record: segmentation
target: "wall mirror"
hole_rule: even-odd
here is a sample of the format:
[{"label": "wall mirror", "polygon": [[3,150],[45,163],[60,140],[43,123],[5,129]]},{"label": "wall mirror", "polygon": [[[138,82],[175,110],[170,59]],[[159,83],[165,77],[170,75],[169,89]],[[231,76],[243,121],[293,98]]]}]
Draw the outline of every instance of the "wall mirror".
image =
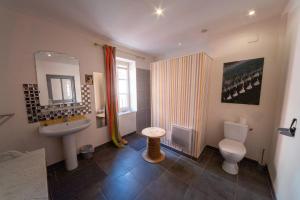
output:
[{"label": "wall mirror", "polygon": [[95,100],[96,118],[97,129],[98,128],[103,127],[107,125],[107,120],[106,115],[107,117],[106,106],[106,95],[105,78],[103,73],[94,72],[93,75],[94,90]]},{"label": "wall mirror", "polygon": [[36,68],[37,76],[37,80],[40,93],[39,96],[41,105],[48,105],[68,103],[76,103],[81,102],[81,90],[80,79],[79,64],[79,60],[74,57],[65,54],[53,52],[36,52],[35,55]]}]

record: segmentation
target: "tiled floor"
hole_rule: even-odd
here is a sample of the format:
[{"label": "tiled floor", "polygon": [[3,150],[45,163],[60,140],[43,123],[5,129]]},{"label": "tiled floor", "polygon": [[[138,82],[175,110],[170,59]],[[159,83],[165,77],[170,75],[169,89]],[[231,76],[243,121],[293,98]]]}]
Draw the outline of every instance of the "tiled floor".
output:
[{"label": "tiled floor", "polygon": [[189,199],[210,200],[265,200],[272,199],[266,172],[263,170],[253,161],[245,160],[240,163],[240,172],[238,176],[233,176],[225,173],[221,168],[222,158],[216,149],[209,148],[205,148],[199,159],[195,161],[167,149],[163,148],[166,154],[166,159],[159,164],[151,164],[144,161],[141,155],[146,143],[144,138],[135,134],[127,136],[130,145],[120,149],[115,148],[112,144],[107,144],[98,148],[92,160],[80,160],[78,169],[71,172],[66,172],[63,165],[59,164],[52,166],[48,169],[48,182],[51,199],[55,200],[62,199],[66,200],[70,199],[79,200],[98,200],[102,199],[109,200],[152,200],[156,199],[169,200],[185,200]]}]

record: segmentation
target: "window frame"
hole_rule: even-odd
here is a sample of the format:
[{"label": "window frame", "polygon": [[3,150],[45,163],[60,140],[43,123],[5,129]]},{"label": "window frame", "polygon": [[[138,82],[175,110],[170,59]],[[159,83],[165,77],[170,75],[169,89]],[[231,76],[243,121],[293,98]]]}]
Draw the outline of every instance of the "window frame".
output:
[{"label": "window frame", "polygon": [[[58,75],[46,74],[47,83],[48,91],[49,100],[51,100],[53,104],[70,103],[76,103],[76,98],[75,81],[75,77],[73,76],[62,75]],[[60,100],[53,100],[52,85],[51,80],[53,79],[59,79],[60,81],[61,90],[62,94],[62,99]],[[65,100],[64,97],[64,92],[62,80],[65,79],[70,80],[71,84],[72,92],[72,99]]]},{"label": "window frame", "polygon": [[[118,104],[118,113],[126,113],[131,111],[131,105],[130,98],[131,100],[130,87],[130,63],[125,61],[117,60],[116,65],[116,70],[117,82],[117,86]],[[127,80],[127,94],[125,93],[120,93],[119,90],[119,80],[125,80],[126,82]],[[120,106],[120,95],[126,95],[127,97],[127,106],[122,108]],[[127,79],[122,78],[120,79],[119,76],[119,69],[125,69],[127,72]]]}]

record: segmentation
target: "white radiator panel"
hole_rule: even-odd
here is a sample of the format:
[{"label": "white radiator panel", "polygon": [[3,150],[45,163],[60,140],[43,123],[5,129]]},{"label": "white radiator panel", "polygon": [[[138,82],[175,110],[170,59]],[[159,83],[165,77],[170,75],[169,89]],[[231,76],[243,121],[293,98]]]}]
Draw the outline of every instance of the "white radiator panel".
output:
[{"label": "white radiator panel", "polygon": [[172,126],[171,138],[172,144],[177,146],[178,147],[183,151],[188,153],[191,152],[192,144],[192,139],[193,133],[192,129],[182,127],[175,125]]}]

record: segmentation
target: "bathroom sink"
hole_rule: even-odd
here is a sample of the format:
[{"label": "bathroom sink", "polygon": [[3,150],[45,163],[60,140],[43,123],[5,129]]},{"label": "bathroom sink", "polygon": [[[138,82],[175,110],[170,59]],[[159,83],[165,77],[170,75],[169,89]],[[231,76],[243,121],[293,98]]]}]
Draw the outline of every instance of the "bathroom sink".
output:
[{"label": "bathroom sink", "polygon": [[80,120],[58,124],[46,126],[40,126],[39,129],[39,133],[46,136],[55,137],[63,136],[72,134],[82,130],[90,126],[91,124],[91,120],[87,119],[83,120]]},{"label": "bathroom sink", "polygon": [[50,137],[62,137],[64,155],[66,167],[69,171],[74,169],[78,167],[77,154],[77,149],[75,133],[76,133],[90,126],[92,122],[88,119],[82,119],[84,120],[80,120],[58,124],[46,126],[40,126],[39,129],[39,133],[42,135]]}]

